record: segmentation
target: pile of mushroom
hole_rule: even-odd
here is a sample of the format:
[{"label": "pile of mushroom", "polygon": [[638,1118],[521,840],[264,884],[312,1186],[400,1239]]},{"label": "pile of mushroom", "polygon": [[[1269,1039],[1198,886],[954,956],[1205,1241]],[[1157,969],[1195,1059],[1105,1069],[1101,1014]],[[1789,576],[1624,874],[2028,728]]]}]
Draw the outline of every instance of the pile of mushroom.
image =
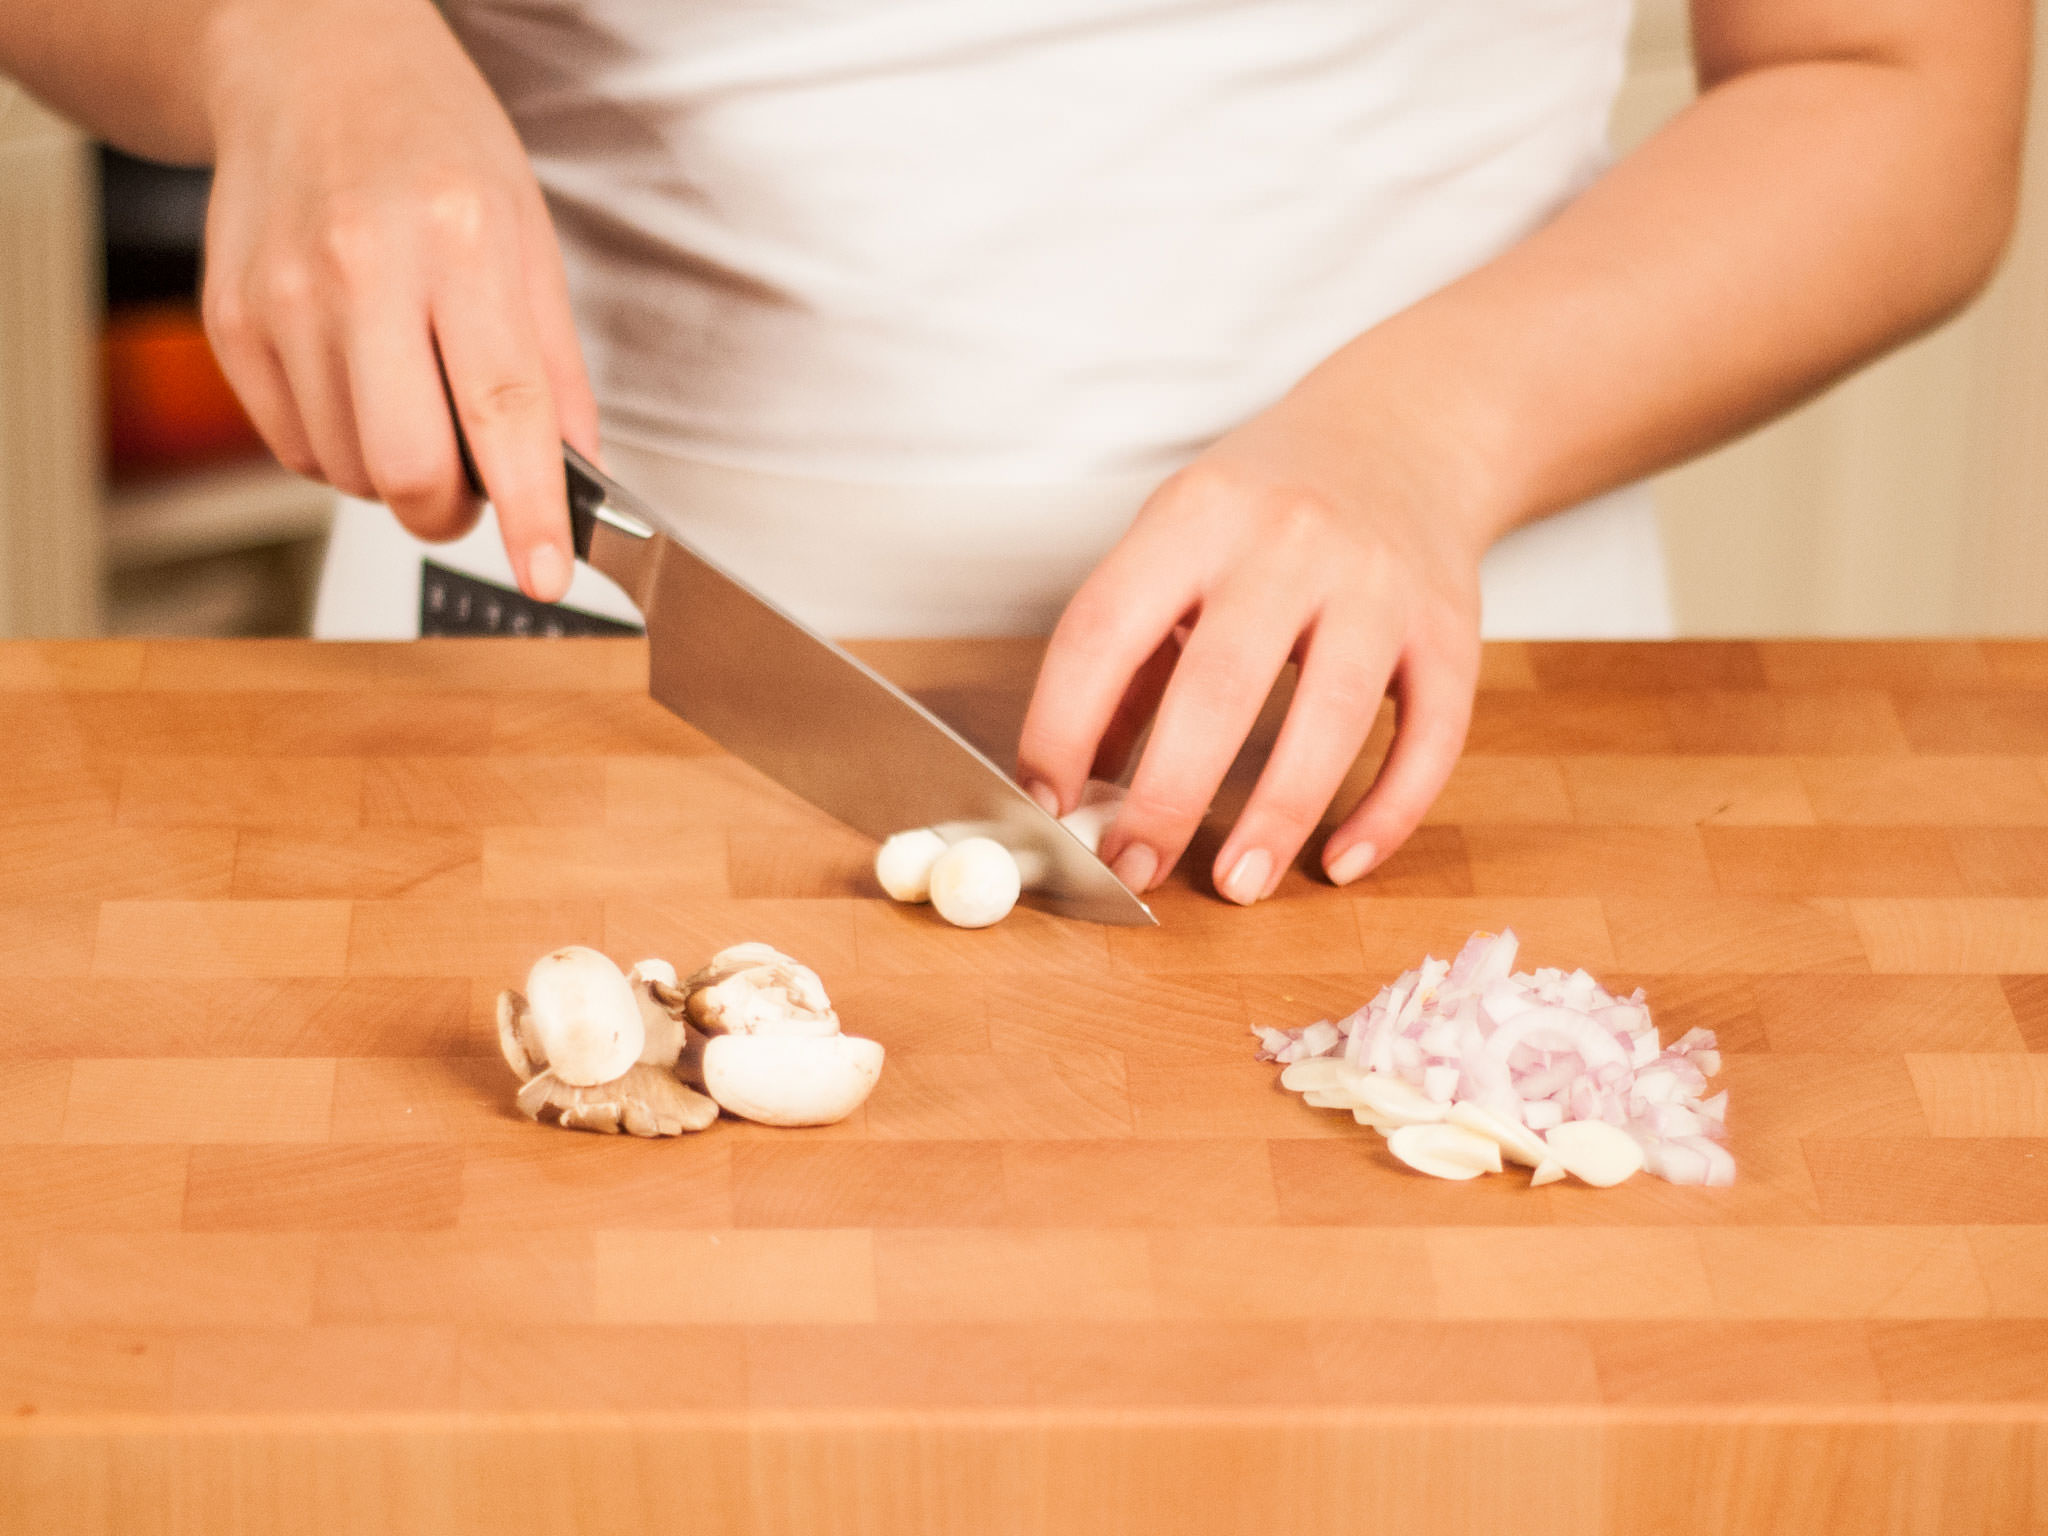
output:
[{"label": "pile of mushroom", "polygon": [[[948,835],[958,829],[927,827],[896,833],[880,844],[874,865],[877,880],[888,897],[908,905],[930,902],[939,915],[954,926],[979,929],[999,922],[1012,910],[1031,872],[1029,854],[1021,859],[1001,843],[985,835]],[[1102,836],[1120,808],[1125,792],[1120,786],[1092,780],[1085,784],[1080,805],[1059,820],[1092,853],[1098,851]]]},{"label": "pile of mushroom", "polygon": [[1512,973],[1519,942],[1511,931],[1475,934],[1451,963],[1426,958],[1346,1019],[1287,1030],[1255,1027],[1261,1058],[1283,1064],[1281,1082],[1313,1106],[1349,1110],[1359,1123],[1385,1134],[1391,1154],[1417,1171],[1456,1180],[1502,1170],[1503,1158],[1533,1168],[1532,1186],[1572,1176],[1594,1186],[1612,1186],[1644,1169],[1677,1184],[1728,1185],[1735,1179],[1735,1161],[1724,1145],[1727,1093],[1706,1096],[1707,1079],[1719,1072],[1720,1056],[1712,1031],[1693,1029],[1667,1048],[1661,1045],[1641,991],[1617,999],[1583,970]]},{"label": "pile of mushroom", "polygon": [[654,1137],[703,1130],[724,1111],[777,1127],[826,1125],[842,1120],[864,1101],[879,1078],[885,1052],[878,1042],[844,1035],[817,973],[765,944],[746,943],[723,950],[684,983],[665,960],[643,960],[623,974],[605,954],[582,946],[568,946],[541,957],[529,971],[525,991],[506,990],[497,1001],[500,1050],[521,1082],[517,1103],[527,1117],[569,1128]]}]

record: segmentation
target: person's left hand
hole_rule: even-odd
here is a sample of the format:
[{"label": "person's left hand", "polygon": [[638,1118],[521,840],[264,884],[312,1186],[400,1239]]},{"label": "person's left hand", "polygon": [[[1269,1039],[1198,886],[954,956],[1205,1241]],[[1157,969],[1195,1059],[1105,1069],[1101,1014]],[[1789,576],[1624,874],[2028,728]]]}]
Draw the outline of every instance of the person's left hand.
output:
[{"label": "person's left hand", "polygon": [[1365,742],[1382,698],[1392,692],[1399,717],[1395,741],[1371,790],[1325,844],[1323,868],[1338,885],[1359,878],[1409,837],[1446,781],[1466,737],[1479,661],[1478,562],[1495,529],[1469,459],[1399,406],[1361,411],[1303,389],[1213,445],[1153,493],[1122,539],[1069,603],[1047,651],[1021,736],[1018,779],[1049,809],[1071,810],[1092,767],[1113,774],[1156,708],[1156,723],[1124,806],[1101,849],[1122,881],[1140,894],[1166,877],[1196,831],[1286,661],[1299,662],[1299,682],[1274,749],[1212,869],[1217,890],[1246,905],[1271,894],[1320,820]]}]

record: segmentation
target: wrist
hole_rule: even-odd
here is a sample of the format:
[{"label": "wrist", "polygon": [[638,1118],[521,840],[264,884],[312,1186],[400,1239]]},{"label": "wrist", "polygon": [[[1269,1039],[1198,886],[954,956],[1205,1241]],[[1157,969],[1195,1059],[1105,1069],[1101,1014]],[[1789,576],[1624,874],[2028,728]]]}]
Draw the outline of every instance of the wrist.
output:
[{"label": "wrist", "polygon": [[1438,346],[1389,322],[1342,347],[1291,391],[1284,408],[1306,413],[1343,453],[1368,496],[1392,493],[1425,512],[1432,524],[1455,539],[1475,562],[1501,536],[1535,515],[1525,490],[1527,478],[1513,430],[1513,414],[1490,381],[1483,363],[1466,363],[1457,350]]}]

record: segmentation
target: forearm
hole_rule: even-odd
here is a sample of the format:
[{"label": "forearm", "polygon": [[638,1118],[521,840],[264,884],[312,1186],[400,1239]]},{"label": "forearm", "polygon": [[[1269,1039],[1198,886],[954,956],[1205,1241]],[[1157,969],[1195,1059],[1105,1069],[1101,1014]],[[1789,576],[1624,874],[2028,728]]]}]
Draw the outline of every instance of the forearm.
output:
[{"label": "forearm", "polygon": [[307,26],[328,12],[360,20],[359,33],[374,37],[379,26],[363,13],[394,5],[427,11],[430,0],[17,0],[0,6],[0,73],[12,76],[55,108],[117,145],[150,158],[191,165],[213,162],[219,105],[235,93],[237,76],[267,67],[266,41],[281,29]]},{"label": "forearm", "polygon": [[1502,257],[1356,340],[1303,383],[1300,403],[1337,423],[1360,410],[1401,412],[1486,539],[1722,442],[1950,313],[1983,283],[2003,246],[2014,210],[2027,52],[2024,6],[2012,5],[2006,35],[1987,39],[1971,71],[1923,71],[1878,57],[1778,62],[1727,77],[1544,227]]}]

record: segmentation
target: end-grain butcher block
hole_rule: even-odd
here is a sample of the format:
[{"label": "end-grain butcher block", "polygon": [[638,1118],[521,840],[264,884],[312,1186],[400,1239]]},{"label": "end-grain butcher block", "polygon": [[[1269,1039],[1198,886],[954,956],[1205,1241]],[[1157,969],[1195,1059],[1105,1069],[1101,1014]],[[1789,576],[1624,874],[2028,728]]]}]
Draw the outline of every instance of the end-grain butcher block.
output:
[{"label": "end-grain butcher block", "polygon": [[[1112,1533],[2038,1533],[2048,1529],[2048,646],[2026,644],[1502,646],[1489,650],[1468,751],[1424,828],[1374,876],[1338,891],[1304,865],[1255,909],[1220,903],[1200,879],[1250,776],[1237,771],[1152,929],[1090,927],[1022,906],[978,931],[883,896],[870,843],[790,797],[648,702],[639,642],[484,640],[379,648],[254,642],[0,646],[0,1424],[0,1531],[841,1533],[1096,1536]],[[1511,927],[1525,968],[1584,969],[1617,999],[1639,988],[1665,1042],[1702,1028],[1718,1036],[1733,1185],[1428,1178],[1370,1129],[1283,1089],[1255,1034],[1350,1016],[1404,970]],[[731,1119],[663,1138],[570,1131],[521,1116],[497,1039],[496,998],[564,945],[688,971],[739,941],[767,943],[816,971],[847,1034],[880,1042],[888,1065],[867,1101],[836,1125],[795,1129]],[[1033,645],[897,642],[862,653],[999,753],[1033,678]]]}]

